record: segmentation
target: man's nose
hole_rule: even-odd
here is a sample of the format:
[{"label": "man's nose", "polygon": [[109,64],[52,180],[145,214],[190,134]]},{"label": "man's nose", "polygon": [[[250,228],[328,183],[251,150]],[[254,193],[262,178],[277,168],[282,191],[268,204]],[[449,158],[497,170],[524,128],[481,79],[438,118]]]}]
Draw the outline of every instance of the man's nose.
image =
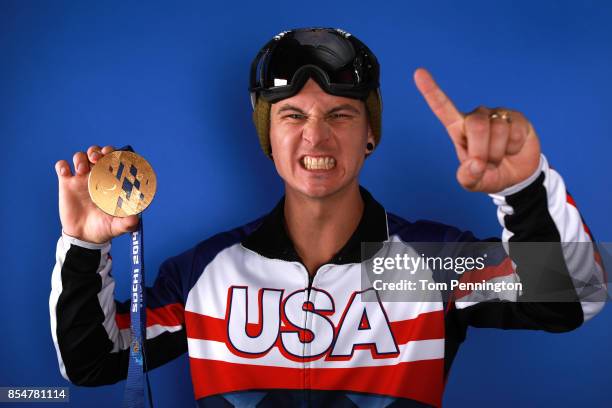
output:
[{"label": "man's nose", "polygon": [[331,134],[331,130],[329,126],[323,118],[315,117],[311,117],[304,126],[302,136],[304,139],[312,145],[315,146],[329,139]]}]

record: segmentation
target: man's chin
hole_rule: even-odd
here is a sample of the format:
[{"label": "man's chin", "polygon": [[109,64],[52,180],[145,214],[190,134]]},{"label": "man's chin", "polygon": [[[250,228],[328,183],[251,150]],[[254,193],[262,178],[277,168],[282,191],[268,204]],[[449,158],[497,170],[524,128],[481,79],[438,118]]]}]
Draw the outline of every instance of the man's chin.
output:
[{"label": "man's chin", "polygon": [[[294,187],[290,190],[297,192],[302,196],[310,199],[321,200],[335,196],[342,193],[344,191],[348,190],[349,185],[341,185],[333,183],[335,184],[322,184]],[[287,192],[290,187],[286,186]]]}]

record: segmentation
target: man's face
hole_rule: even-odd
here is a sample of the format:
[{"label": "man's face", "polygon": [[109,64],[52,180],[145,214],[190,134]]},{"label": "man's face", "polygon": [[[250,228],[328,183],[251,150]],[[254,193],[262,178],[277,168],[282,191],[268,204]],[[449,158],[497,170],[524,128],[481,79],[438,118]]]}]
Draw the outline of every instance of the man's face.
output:
[{"label": "man's face", "polygon": [[287,193],[297,192],[312,198],[324,198],[358,183],[357,178],[365,157],[367,142],[374,143],[374,139],[368,122],[365,105],[361,100],[335,96],[325,93],[314,80],[310,79],[296,96],[279,101],[272,105],[270,115],[270,138],[274,163],[279,174],[285,183]]}]

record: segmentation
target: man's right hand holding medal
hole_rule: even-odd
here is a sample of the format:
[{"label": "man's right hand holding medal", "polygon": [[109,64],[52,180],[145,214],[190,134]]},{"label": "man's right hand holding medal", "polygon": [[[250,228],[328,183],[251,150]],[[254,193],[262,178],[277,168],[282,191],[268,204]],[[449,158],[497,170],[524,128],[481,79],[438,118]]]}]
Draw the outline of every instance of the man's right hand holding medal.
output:
[{"label": "man's right hand holding medal", "polygon": [[[94,145],[88,148],[86,153],[78,152],[73,155],[74,175],[67,160],[60,160],[54,165],[58,176],[59,192],[59,211],[63,232],[81,240],[94,243],[103,243],[124,233],[136,230],[138,226],[139,218],[136,214],[125,217],[119,217],[110,215],[101,210],[91,199],[88,189],[88,179],[91,167],[106,155],[114,151],[112,146],[99,147]],[[121,188],[117,184],[108,188]]]}]

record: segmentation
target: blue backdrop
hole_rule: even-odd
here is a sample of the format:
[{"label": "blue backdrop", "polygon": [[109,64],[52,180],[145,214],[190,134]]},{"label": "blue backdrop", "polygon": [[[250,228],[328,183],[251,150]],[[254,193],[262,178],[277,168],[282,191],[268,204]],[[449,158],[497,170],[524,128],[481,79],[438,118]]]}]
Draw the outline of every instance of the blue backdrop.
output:
[{"label": "blue backdrop", "polygon": [[[381,61],[384,114],[382,145],[365,165],[361,181],[387,209],[410,219],[432,219],[469,229],[482,237],[500,234],[494,207],[486,195],[466,193],[455,183],[456,158],[452,144],[412,83],[412,72],[419,66],[427,67],[461,110],[468,111],[479,105],[511,107],[523,111],[535,126],[549,161],[563,176],[598,240],[612,240],[610,172],[612,63],[612,7],[609,2],[516,1],[512,2],[334,2],[330,1],[286,2],[161,3],[60,1],[0,1],[0,6],[0,117],[2,189],[0,199],[2,280],[0,302],[0,386],[67,386],[67,382],[60,376],[49,329],[48,300],[56,240],[60,233],[54,163],[94,144],[132,145],[151,162],[158,175],[158,196],[146,214],[147,280],[150,285],[162,260],[215,233],[244,223],[269,210],[282,194],[282,186],[270,161],[261,153],[250,117],[247,83],[249,63],[259,47],[278,31],[299,26],[337,26],[354,33],[372,48]],[[610,383],[612,310],[608,308],[576,332],[558,335],[471,329],[452,370],[445,396],[446,406],[577,406],[610,406],[606,399]],[[187,360],[185,356],[151,373],[157,406],[190,406],[194,402]],[[115,406],[121,402],[124,384],[93,389],[70,386],[72,406]],[[119,298],[128,298],[128,240],[124,236],[113,243]]]}]

